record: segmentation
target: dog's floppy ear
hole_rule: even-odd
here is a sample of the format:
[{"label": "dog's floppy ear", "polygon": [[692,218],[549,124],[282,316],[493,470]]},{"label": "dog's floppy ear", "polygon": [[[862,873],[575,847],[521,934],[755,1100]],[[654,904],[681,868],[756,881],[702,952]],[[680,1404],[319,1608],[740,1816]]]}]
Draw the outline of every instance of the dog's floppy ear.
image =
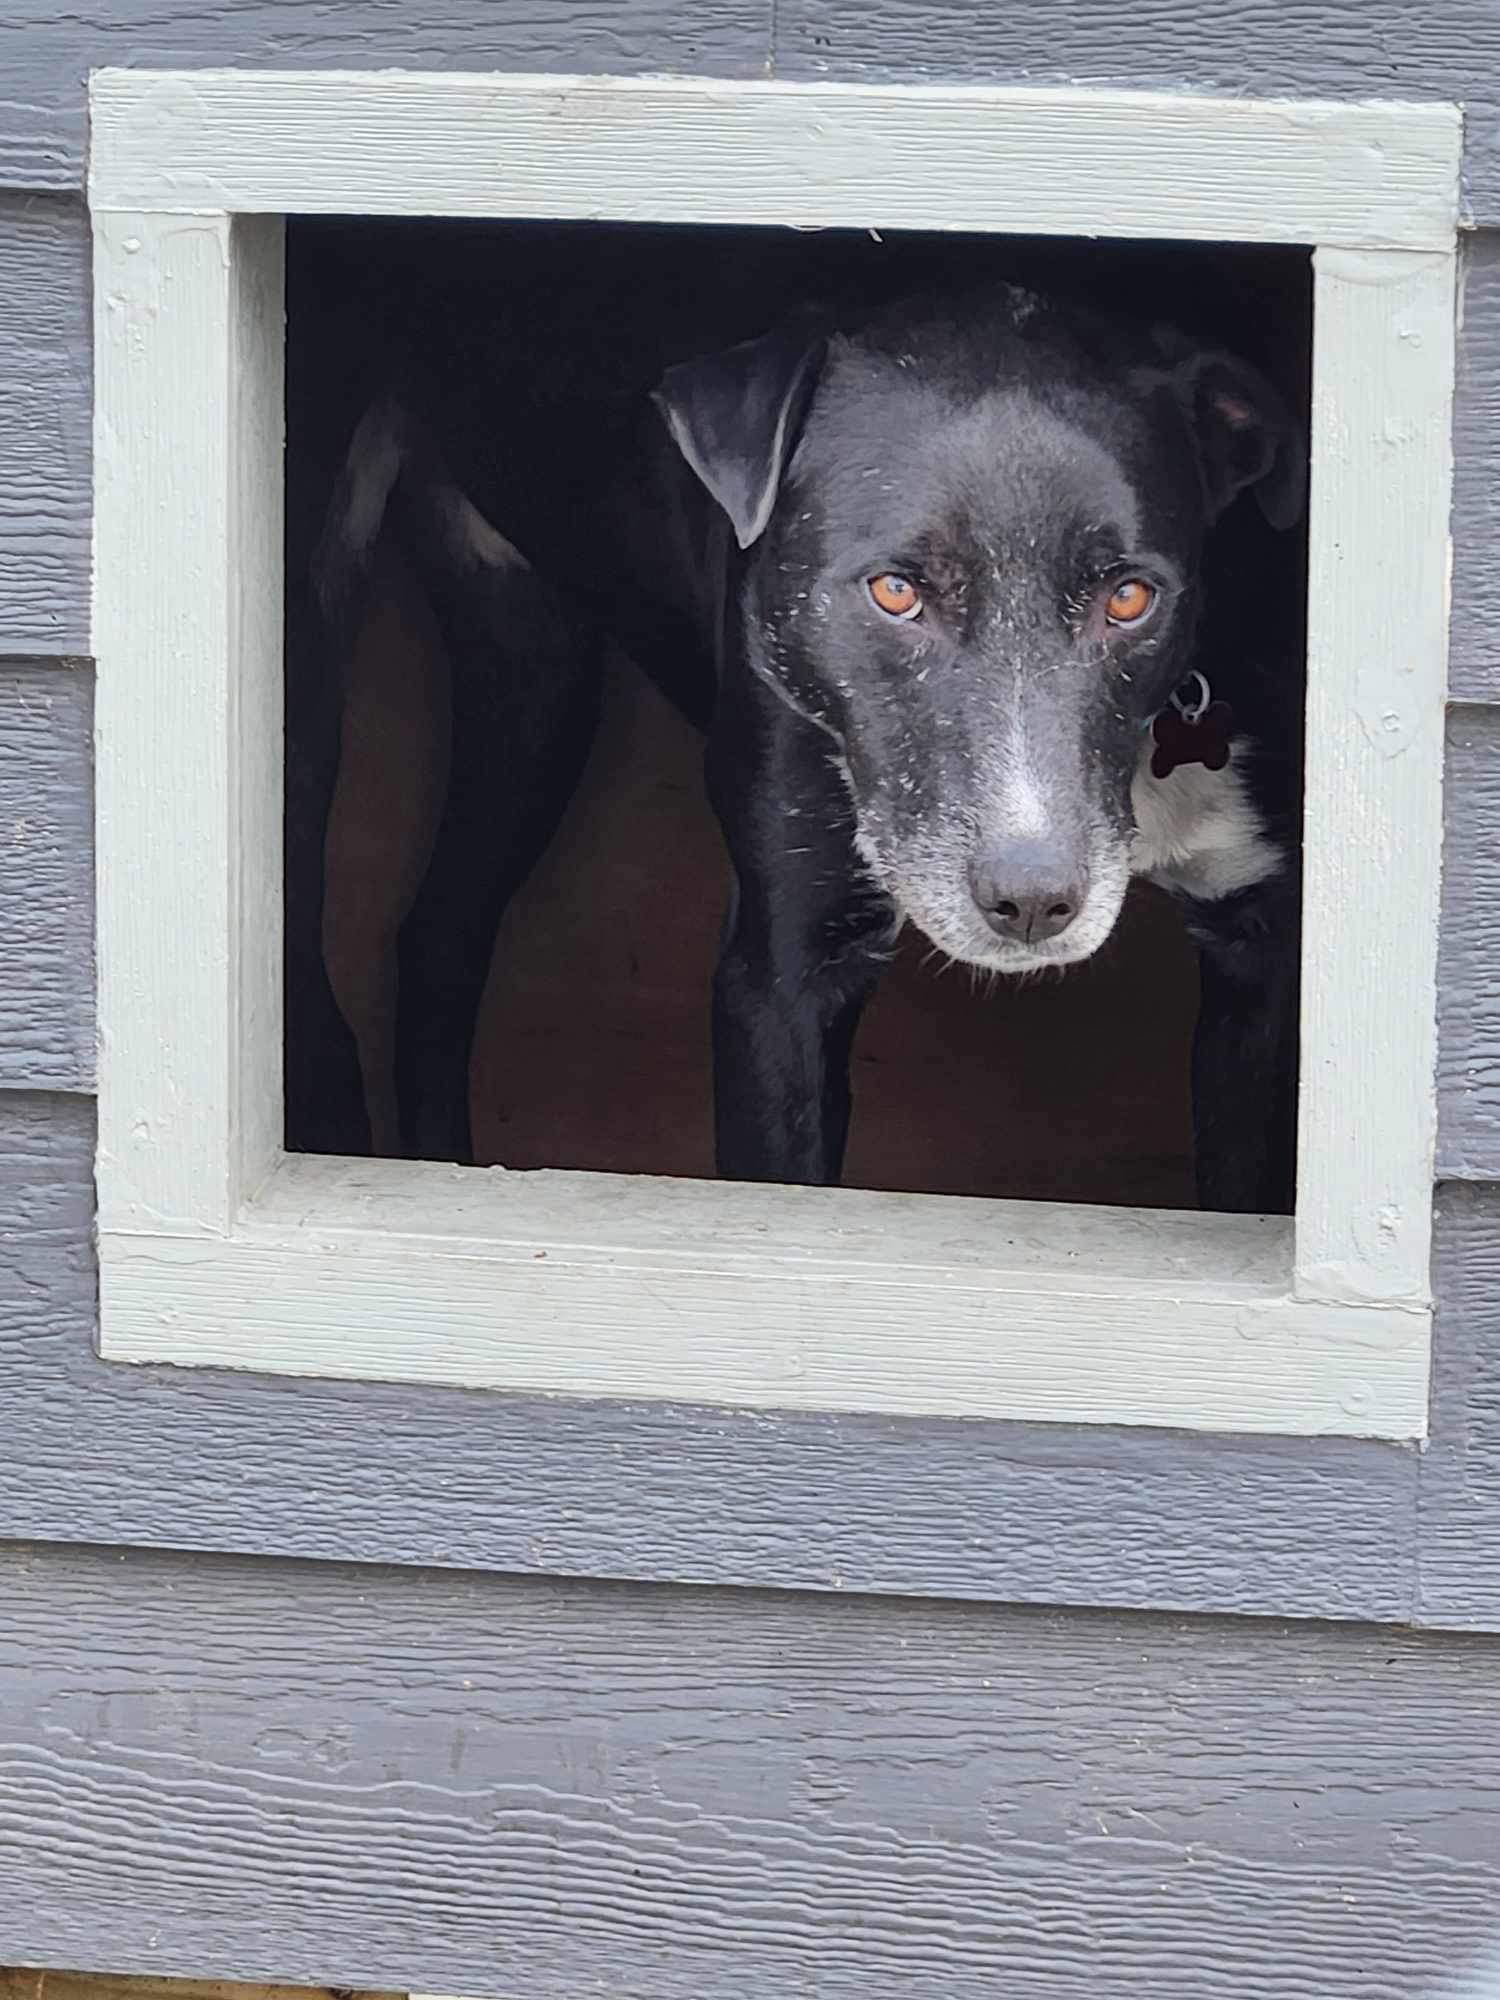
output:
[{"label": "dog's floppy ear", "polygon": [[781,329],[708,358],[678,364],[667,371],[653,396],[681,453],[700,481],[728,516],[741,549],[748,549],[766,529],[822,363],[825,343],[804,325]]},{"label": "dog's floppy ear", "polygon": [[1263,514],[1275,529],[1289,529],[1300,520],[1305,502],[1306,452],[1301,432],[1271,384],[1247,364],[1226,352],[1198,352],[1180,365],[1174,379],[1196,436],[1211,516],[1217,518],[1241,490],[1252,486]]}]

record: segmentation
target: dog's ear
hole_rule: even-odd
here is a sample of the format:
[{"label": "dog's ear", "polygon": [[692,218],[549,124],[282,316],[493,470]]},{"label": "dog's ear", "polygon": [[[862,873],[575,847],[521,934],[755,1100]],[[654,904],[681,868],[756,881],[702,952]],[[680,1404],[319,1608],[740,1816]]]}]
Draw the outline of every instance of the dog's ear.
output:
[{"label": "dog's ear", "polygon": [[1217,518],[1243,488],[1253,488],[1263,514],[1274,529],[1289,529],[1300,520],[1305,503],[1306,451],[1301,432],[1272,385],[1250,366],[1226,352],[1198,352],[1180,365],[1173,379],[1196,436],[1211,516]]},{"label": "dog's ear", "polygon": [[751,547],[767,526],[822,363],[825,343],[805,326],[785,328],[741,344],[715,356],[676,365],[667,371],[653,396],[684,459],[729,518],[741,550]]}]

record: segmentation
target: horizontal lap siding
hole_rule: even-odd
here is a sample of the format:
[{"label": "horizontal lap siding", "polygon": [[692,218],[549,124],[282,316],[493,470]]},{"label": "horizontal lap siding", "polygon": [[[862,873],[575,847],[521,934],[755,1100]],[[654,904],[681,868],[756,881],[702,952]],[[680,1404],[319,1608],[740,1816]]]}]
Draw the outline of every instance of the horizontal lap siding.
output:
[{"label": "horizontal lap siding", "polygon": [[0,194],[0,655],[87,653],[89,643],[91,386],[87,217],[80,200]]},{"label": "horizontal lap siding", "polygon": [[[997,1610],[930,1600],[953,1595],[1500,1625],[1500,1188],[1448,1187],[1439,1199],[1437,1437],[1425,1455],[1359,1444],[724,1414],[105,1366],[94,1355],[90,702],[87,650],[88,406],[86,220],[74,200],[0,196],[0,1243],[0,1533],[153,1548],[0,1547],[0,1952],[12,1961],[567,2000],[709,2000],[767,1993],[867,2000],[1151,1992],[1154,2000],[1398,2000],[1500,1922],[1494,1643],[1351,1627]],[[115,4],[91,22],[28,2],[0,20],[0,181],[74,186],[81,168],[83,71],[103,61],[756,71],[767,55],[766,10],[699,3],[386,6]],[[1495,985],[1500,718],[1476,706],[1453,717],[1443,1056],[1445,1170],[1500,1177]],[[1282,5],[1229,52],[1223,12],[1152,7],[1132,27],[1131,75],[1159,44],[1190,80],[1276,87],[1446,86],[1445,45],[1488,92],[1500,19],[1486,4],[1415,21],[1396,43],[1364,12]],[[787,67],[817,74],[843,38],[842,67],[910,65],[1021,74],[1099,76],[1119,28],[1047,6],[890,10],[890,20],[778,0]],[[1487,239],[1472,259],[1459,424],[1454,689],[1473,702],[1499,694],[1489,566],[1500,448],[1500,259]],[[805,1598],[463,1574],[463,1568],[809,1586]],[[1500,205],[1488,110],[1470,126],[1475,191]],[[360,1559],[365,1567],[162,1554],[171,1547]]]},{"label": "horizontal lap siding", "polygon": [[1487,702],[1500,699],[1500,438],[1500,229],[1476,234],[1465,241],[1454,425],[1454,560],[1449,673],[1450,695],[1456,701]]},{"label": "horizontal lap siding", "polygon": [[[69,660],[85,643],[88,570],[88,356],[85,213],[71,197],[0,197],[0,348],[12,387],[0,400],[0,1236],[21,1249],[0,1262],[0,1533],[522,1570],[1217,1610],[1500,1623],[1500,1599],[1464,1570],[1464,1522],[1487,1522],[1485,1492],[1500,1492],[1500,1440],[1491,1436],[1484,1290],[1500,1221],[1487,1190],[1455,1191],[1440,1207],[1440,1439],[1427,1455],[1344,1441],[1306,1443],[1009,1426],[960,1426],[527,1401],[481,1394],[104,1367],[93,1356],[92,1111],[89,1089],[92,1039],[89,670]],[[1491,992],[1500,952],[1495,716],[1471,706],[1453,717],[1443,1056],[1443,1168],[1450,1173],[1500,1177]],[[1486,695],[1491,481],[1475,470],[1498,463],[1495,238],[1473,246],[1460,420],[1455,686]],[[274,10],[282,24],[336,37],[343,27],[297,3]],[[1412,1528],[1420,1462],[1424,1516],[1441,1558],[1420,1567]]]},{"label": "horizontal lap siding", "polygon": [[21,1961],[564,2000],[737,2000],[767,1994],[834,2000],[993,2000],[996,1994],[1203,2000],[1407,2000],[1500,1927],[1500,1738],[1493,1727],[1500,1658],[1496,1642],[1330,1626],[1140,1618],[729,1592],[650,1591],[410,1572],[0,1548],[0,1941]]},{"label": "horizontal lap siding", "polygon": [[1440,1299],[1431,1414],[1433,1439],[1420,1461],[1415,1609],[1421,1623],[1500,1631],[1500,1186],[1454,1185],[1442,1191],[1435,1249],[1435,1284]]},{"label": "horizontal lap siding", "polygon": [[86,662],[90,574],[91,412],[87,215],[77,198],[0,195],[0,1088],[88,1090],[94,1075],[91,672]]},{"label": "horizontal lap siding", "polygon": [[87,666],[0,659],[0,1087],[89,1089],[94,1073],[92,818],[90,741],[92,676]]}]

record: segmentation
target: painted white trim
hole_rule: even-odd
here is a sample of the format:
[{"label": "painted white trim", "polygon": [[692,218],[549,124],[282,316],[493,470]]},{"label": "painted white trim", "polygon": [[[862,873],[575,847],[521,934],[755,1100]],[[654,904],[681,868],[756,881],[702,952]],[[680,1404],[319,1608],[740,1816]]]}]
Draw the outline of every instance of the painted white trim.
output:
[{"label": "painted white trim", "polygon": [[[1298,107],[1071,92],[833,91],[794,86],[580,85],[570,80],[109,75],[95,79],[96,366],[101,1348],[109,1358],[724,1404],[1414,1437],[1425,1432],[1434,1089],[1433,1064],[1457,170],[1455,115],[1443,107]],[[1152,191],[1151,234],[1297,239],[1326,224],[1317,258],[1302,1144],[1297,1223],[894,1196],[283,1158],[280,1154],[280,224],[265,207],[381,208],[386,162],[400,159],[408,209],[694,216],[691,188],[711,184],[726,219],[766,221],[792,196],[766,151],[778,133],[809,175],[796,191],[799,222],[929,220],[938,189],[946,227],[1015,227],[1047,161],[1046,205],[1025,228],[1136,228],[1165,142],[1141,132],[1171,106],[1172,180]],[[879,104],[886,171],[859,181],[841,149]],[[1019,161],[1009,192],[995,192],[1001,154]]]},{"label": "painted white trim", "polygon": [[1359,248],[1450,249],[1457,220],[1460,115],[1453,105],[1277,101],[1107,90],[415,73],[101,70],[91,80],[90,196],[95,209],[565,218],[970,230],[1340,244]]},{"label": "painted white trim", "polygon": [[1301,1296],[1344,1301],[1428,1299],[1436,1120],[1436,979],[1440,900],[1455,288],[1455,258],[1321,249],[1316,253],[1304,820],[1302,1034],[1299,1148],[1310,1165],[1298,1188],[1297,1287]]},{"label": "painted white trim", "polygon": [[177,1361],[356,1379],[425,1381],[532,1393],[672,1400],[727,1406],[1168,1425],[1219,1430],[1413,1435],[1423,1428],[1429,1318],[1420,1308],[1333,1306],[1292,1299],[1286,1279],[1237,1278],[1239,1264],[1261,1271],[1288,1234],[1281,1222],[994,1202],[617,1179],[601,1216],[596,1175],[493,1175],[406,1162],[289,1161],[226,1239],[112,1233],[101,1270],[107,1355],[137,1361]]},{"label": "painted white trim", "polygon": [[278,217],[96,215],[94,286],[96,376],[94,573],[97,934],[101,1103],[100,1228],[147,1226],[223,1234],[243,1197],[273,1166],[281,1136],[281,982],[282,226]]}]

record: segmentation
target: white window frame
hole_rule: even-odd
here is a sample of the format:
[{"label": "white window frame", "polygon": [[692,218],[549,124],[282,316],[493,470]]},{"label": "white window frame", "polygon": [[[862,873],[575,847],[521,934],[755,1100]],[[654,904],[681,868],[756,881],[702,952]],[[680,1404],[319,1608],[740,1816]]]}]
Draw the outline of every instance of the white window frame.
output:
[{"label": "white window frame", "polygon": [[[1416,1438],[1426,1433],[1452,393],[1461,118],[1452,105],[1287,103],[1117,92],[417,74],[100,71],[91,81],[96,323],[96,578],[101,1348],[107,1358],[689,1403]],[[758,223],[1126,236],[1314,245],[1315,289],[1300,1168],[1295,1221],[285,1156],[282,1146],[282,215],[296,212]]]}]

